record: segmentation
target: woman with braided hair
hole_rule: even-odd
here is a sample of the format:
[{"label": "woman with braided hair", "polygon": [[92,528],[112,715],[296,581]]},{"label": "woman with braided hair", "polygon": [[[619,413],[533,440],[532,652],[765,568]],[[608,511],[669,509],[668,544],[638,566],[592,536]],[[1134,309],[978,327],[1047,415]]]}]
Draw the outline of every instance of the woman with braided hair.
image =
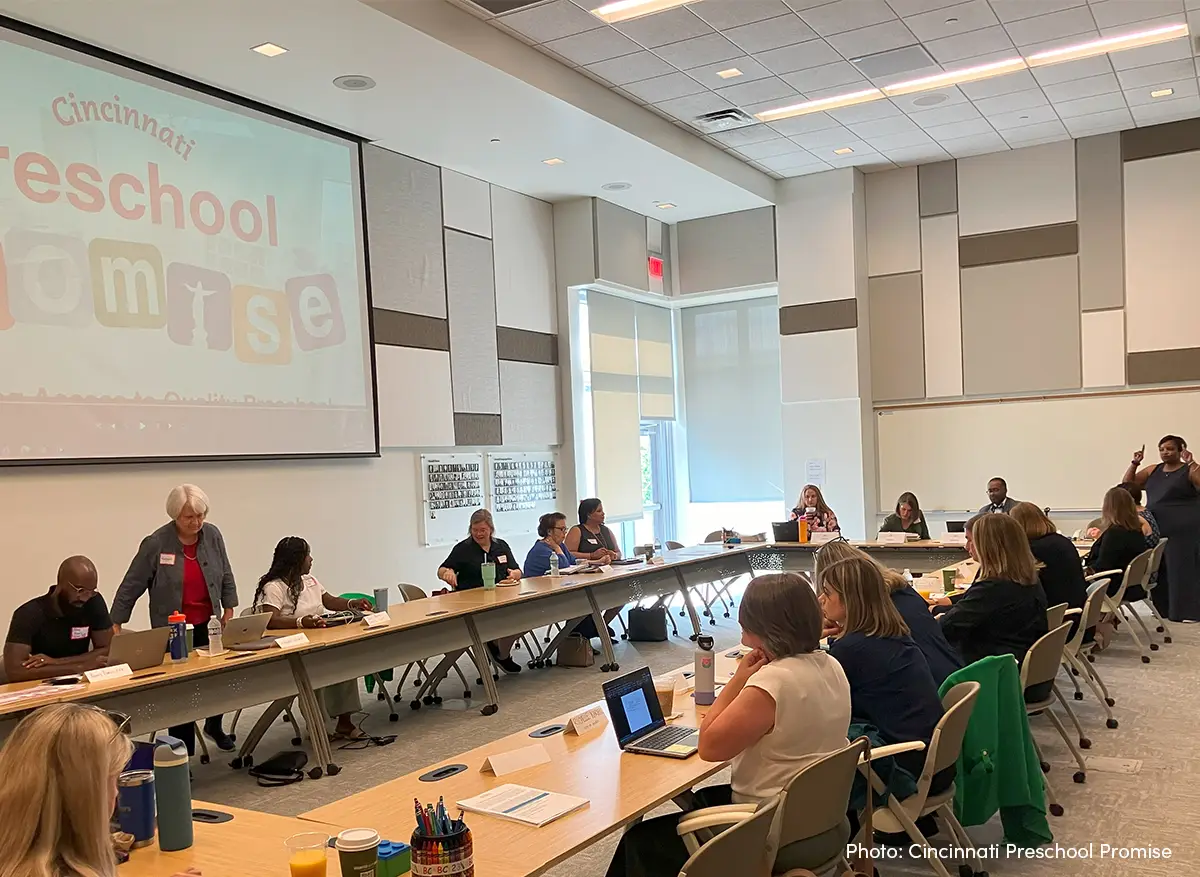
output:
[{"label": "woman with braided hair", "polygon": [[[313,561],[307,540],[291,535],[279,541],[275,549],[270,569],[260,579],[252,602],[256,612],[271,612],[268,629],[312,629],[326,626],[323,617],[326,611],[343,611],[349,609],[369,612],[373,607],[368,599],[348,600],[329,594],[311,573]],[[316,690],[330,717],[338,719],[333,739],[353,739],[365,736],[353,723],[353,713],[362,712],[357,678]]]}]

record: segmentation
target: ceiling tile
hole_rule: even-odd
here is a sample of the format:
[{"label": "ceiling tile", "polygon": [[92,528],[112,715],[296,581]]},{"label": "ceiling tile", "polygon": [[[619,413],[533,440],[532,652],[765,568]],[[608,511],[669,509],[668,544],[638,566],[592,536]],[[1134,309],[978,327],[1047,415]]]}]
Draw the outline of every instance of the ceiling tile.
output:
[{"label": "ceiling tile", "polygon": [[1044,93],[1052,102],[1061,102],[1104,94],[1119,92],[1121,88],[1116,76],[1110,72],[1102,75],[1089,77],[1051,85],[1043,86]]},{"label": "ceiling tile", "polygon": [[778,78],[773,77],[735,85],[716,90],[716,94],[738,106],[745,107],[768,101],[787,102],[798,102],[801,98],[797,91]]},{"label": "ceiling tile", "polygon": [[1113,67],[1118,71],[1191,58],[1190,37],[1115,53],[1109,55]]},{"label": "ceiling tile", "polygon": [[793,10],[799,12],[830,2],[830,0],[783,0]]},{"label": "ceiling tile", "polygon": [[796,14],[790,14],[730,29],[724,32],[727,37],[749,54],[755,54],[813,39],[814,34]]},{"label": "ceiling tile", "polygon": [[710,92],[703,92],[698,94],[672,99],[653,105],[658,110],[682,121],[690,122],[700,115],[732,107],[729,102]]},{"label": "ceiling tile", "polygon": [[[1179,81],[1157,83],[1153,88],[1127,89],[1123,92],[1127,103],[1131,109],[1137,106],[1150,105],[1178,101],[1198,93],[1197,80],[1193,78]],[[1167,88],[1172,89],[1172,95],[1156,98],[1151,97],[1151,92]]]},{"label": "ceiling tile", "polygon": [[987,119],[996,130],[1003,131],[1023,127],[1028,127],[1051,123],[1062,125],[1057,113],[1052,106],[1047,104],[1039,106],[1021,109],[1009,112],[988,115]]},{"label": "ceiling tile", "polygon": [[828,164],[806,153],[768,158],[759,161],[763,166],[775,171],[785,173],[791,171],[802,169],[824,170],[829,168]]},{"label": "ceiling tile", "polygon": [[501,24],[539,43],[546,42],[605,26],[602,21],[568,0],[555,0],[549,4],[508,14],[496,19]]},{"label": "ceiling tile", "polygon": [[936,144],[929,135],[918,129],[912,131],[894,135],[869,137],[865,139],[880,152],[890,152],[896,149],[907,149],[915,147],[928,147]]},{"label": "ceiling tile", "polygon": [[1034,141],[1043,142],[1054,139],[1064,139],[1069,136],[1065,126],[1057,119],[1050,121],[1008,129],[1000,130],[1001,135],[1010,146],[1030,144]]},{"label": "ceiling tile", "polygon": [[1034,107],[1047,105],[1048,101],[1041,89],[1032,89],[974,101],[975,108],[982,114],[987,116],[1028,109]]},{"label": "ceiling tile", "polygon": [[640,49],[638,45],[612,28],[602,28],[551,41],[544,44],[546,48],[578,65],[588,65],[596,62],[634,53]]},{"label": "ceiling tile", "polygon": [[1112,111],[1125,110],[1126,104],[1123,95],[1119,93],[1098,95],[1080,99],[1057,102],[1053,104],[1060,117],[1065,121],[1071,118]]},{"label": "ceiling tile", "polygon": [[803,149],[787,138],[781,136],[774,139],[762,141],[751,144],[746,144],[735,147],[737,152],[748,159],[759,160],[770,157],[784,155],[794,155],[798,153],[806,154]]},{"label": "ceiling tile", "polygon": [[713,33],[713,29],[685,7],[680,7],[619,23],[614,27],[647,48],[651,48]]},{"label": "ceiling tile", "polygon": [[878,170],[890,169],[895,166],[885,157],[875,152],[856,152],[845,155],[834,155],[828,163],[833,167],[850,167],[871,168]]},{"label": "ceiling tile", "polygon": [[1193,59],[1188,59],[1118,71],[1117,76],[1123,89],[1140,88],[1148,86],[1156,86],[1160,83],[1196,77],[1196,69]]},{"label": "ceiling tile", "polygon": [[946,140],[941,142],[944,149],[956,158],[961,158],[994,152],[1009,151],[1007,143],[997,134],[991,134]]},{"label": "ceiling tile", "polygon": [[682,70],[709,65],[741,56],[745,54],[720,34],[711,34],[658,47],[653,51],[663,60]]},{"label": "ceiling tile", "polygon": [[[730,59],[688,70],[688,75],[700,82],[710,89],[722,88],[732,84],[741,84],[772,76],[772,72],[754,59],[746,56]],[[734,67],[743,75],[730,79],[724,79],[716,74]]]},{"label": "ceiling tile", "polygon": [[872,121],[887,118],[903,118],[903,114],[886,100],[875,101],[827,111],[829,115],[843,124]]},{"label": "ceiling tile", "polygon": [[786,136],[792,137],[830,128],[840,127],[840,123],[830,117],[825,113],[811,113],[770,123],[769,127]]},{"label": "ceiling tile", "polygon": [[1037,68],[1031,71],[1033,76],[1043,86],[1105,74],[1111,74],[1113,69],[1109,56],[1105,55]]},{"label": "ceiling tile", "polygon": [[665,75],[626,84],[622,89],[649,103],[657,103],[706,91],[705,87],[684,73],[674,72]]},{"label": "ceiling tile", "polygon": [[756,124],[751,126],[710,134],[709,138],[723,145],[737,149],[744,145],[774,139],[779,133],[764,124]]},{"label": "ceiling tile", "polygon": [[970,0],[954,6],[906,18],[905,22],[913,33],[924,42],[961,34],[999,24],[998,20],[986,0]]},{"label": "ceiling tile", "polygon": [[1077,35],[1095,35],[1099,33],[1088,6],[1079,6],[1052,13],[1007,23],[1005,27],[1014,43],[1019,47],[1028,47]]},{"label": "ceiling tile", "polygon": [[808,9],[800,14],[803,19],[818,35],[827,36],[897,19],[896,15],[884,0],[838,0]]},{"label": "ceiling tile", "polygon": [[806,94],[812,91],[848,85],[848,92],[856,89],[856,84],[864,82],[856,67],[843,60],[827,64],[786,74],[782,78],[799,91]]},{"label": "ceiling tile", "polygon": [[961,0],[888,0],[889,4],[897,15],[904,18],[955,5]]},{"label": "ceiling tile", "polygon": [[920,132],[918,126],[910,119],[902,114],[895,116],[857,122],[846,122],[847,127],[859,138],[871,141],[875,139],[915,132]]},{"label": "ceiling tile", "polygon": [[839,124],[838,126],[808,133],[794,135],[789,138],[799,145],[811,151],[818,150],[829,150],[840,147],[857,139],[850,131]]},{"label": "ceiling tile", "polygon": [[882,23],[829,37],[828,42],[848,60],[915,44],[917,40],[899,20]]},{"label": "ceiling tile", "polygon": [[832,165],[840,161],[844,161],[845,157],[833,154],[835,149],[851,148],[857,155],[875,154],[876,150],[866,143],[849,136],[841,141],[810,149],[811,153],[819,159],[827,162]]},{"label": "ceiling tile", "polygon": [[650,52],[640,52],[590,65],[582,69],[620,87],[628,83],[668,74],[674,72],[674,68]]},{"label": "ceiling tile", "polygon": [[1132,107],[1132,114],[1138,125],[1154,124],[1184,118],[1188,118],[1200,115],[1200,97],[1190,96],[1185,98],[1158,101],[1149,105],[1141,105]]},{"label": "ceiling tile", "polygon": [[1087,136],[1093,134],[1122,130],[1133,127],[1133,120],[1129,111],[1126,109],[1064,119],[1064,123],[1073,137]]},{"label": "ceiling tile", "polygon": [[1090,4],[1093,17],[1099,28],[1120,27],[1160,17],[1178,15],[1182,18],[1184,11],[1182,0],[1101,0]]},{"label": "ceiling tile", "polygon": [[1000,21],[1006,23],[1023,19],[1031,18],[1073,7],[1084,6],[1087,0],[990,0],[990,5]]},{"label": "ceiling tile", "polygon": [[951,156],[936,144],[928,146],[909,148],[903,148],[890,150],[885,154],[892,162],[900,166],[911,166],[949,159]]},{"label": "ceiling tile", "polygon": [[985,119],[980,118],[956,123],[925,128],[926,133],[935,140],[943,143],[948,140],[996,133],[994,129]]},{"label": "ceiling tile", "polygon": [[[994,26],[975,31],[928,42],[925,47],[935,59],[945,65],[995,52],[1001,52],[1010,57],[1018,55],[1011,40],[1003,27]],[[969,64],[959,64],[958,66],[973,66]]]},{"label": "ceiling tile", "polygon": [[973,100],[996,96],[1038,87],[1037,82],[1029,70],[1021,70],[1016,72],[968,83],[964,83],[958,86],[969,98]]},{"label": "ceiling tile", "polygon": [[910,113],[909,116],[914,122],[923,128],[927,128],[966,121],[981,118],[980,114],[971,103],[963,103]]},{"label": "ceiling tile", "polygon": [[790,10],[781,0],[705,0],[688,6],[691,11],[702,18],[715,29],[723,30],[754,22],[788,14]]},{"label": "ceiling tile", "polygon": [[823,65],[841,60],[837,52],[822,40],[817,39],[760,53],[756,58],[767,67],[779,75]]}]

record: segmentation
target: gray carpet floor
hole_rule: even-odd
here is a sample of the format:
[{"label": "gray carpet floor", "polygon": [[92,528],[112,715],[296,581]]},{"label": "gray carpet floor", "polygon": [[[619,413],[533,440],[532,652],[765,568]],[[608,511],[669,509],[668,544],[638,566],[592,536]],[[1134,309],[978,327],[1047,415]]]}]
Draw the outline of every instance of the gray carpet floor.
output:
[{"label": "gray carpet floor", "polygon": [[[1033,731],[1052,767],[1050,777],[1066,815],[1050,819],[1060,857],[1035,860],[1002,858],[987,861],[989,874],[1106,877],[1110,875],[1178,875],[1200,867],[1200,754],[1194,742],[1200,711],[1200,626],[1172,625],[1174,642],[1154,653],[1152,664],[1143,664],[1126,635],[1098,656],[1097,665],[1115,698],[1119,729],[1106,729],[1101,708],[1086,689],[1084,701],[1071,701],[1093,746],[1084,753],[1088,763],[1087,784],[1072,783],[1073,763],[1069,751],[1044,717],[1033,719]],[[385,747],[335,753],[343,771],[339,775],[272,789],[261,788],[243,771],[230,770],[225,752],[205,766],[195,764],[194,796],[198,799],[292,816],[331,802],[599,699],[603,677],[596,669],[532,669],[500,680],[501,711],[487,718],[462,698],[457,679],[442,686],[443,705],[412,711],[407,702],[414,689],[407,684],[397,722],[390,722],[386,704],[363,692],[367,732],[399,735],[395,743]],[[646,664],[657,674],[690,661],[694,645],[678,636],[665,643],[621,643],[615,648],[623,672]],[[553,877],[602,877],[617,839],[614,834],[548,872]],[[1169,847],[1170,860],[1101,858],[1101,843],[1117,848]],[[290,746],[291,728],[281,723],[268,732],[257,752],[259,760]],[[712,629],[718,648],[731,648],[740,638],[735,612],[732,620],[719,617]],[[905,858],[877,863],[883,875],[933,873],[923,862]],[[970,831],[977,844],[1002,843],[998,818]],[[1090,847],[1091,858],[1065,858],[1067,851]],[[248,732],[257,711],[246,711],[238,728]],[[1071,684],[1060,676],[1059,686],[1070,699]]]}]

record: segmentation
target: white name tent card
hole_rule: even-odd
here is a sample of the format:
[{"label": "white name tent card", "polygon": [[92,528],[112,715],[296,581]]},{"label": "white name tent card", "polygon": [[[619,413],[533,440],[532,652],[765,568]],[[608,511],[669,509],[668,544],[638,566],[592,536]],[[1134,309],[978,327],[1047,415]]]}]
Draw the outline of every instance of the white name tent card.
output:
[{"label": "white name tent card", "polygon": [[104,681],[114,680],[132,676],[133,672],[129,664],[125,663],[121,663],[116,665],[85,671],[84,676],[89,683]]},{"label": "white name tent card", "polygon": [[530,767],[551,762],[550,754],[540,742],[531,745],[507,752],[494,754],[486,758],[480,769],[481,772],[489,772],[499,777]]},{"label": "white name tent card", "polygon": [[881,544],[904,544],[906,541],[907,534],[903,532],[878,532],[877,541]]},{"label": "white name tent card", "polygon": [[598,705],[577,714],[569,720],[565,733],[583,734],[607,725],[607,716],[603,708]]},{"label": "white name tent card", "polygon": [[309,640],[305,633],[296,633],[296,634],[280,637],[275,640],[275,645],[282,649],[290,648],[308,644]]},{"label": "white name tent card", "polygon": [[966,536],[965,532],[953,533],[948,532],[943,536],[941,540],[944,544],[965,545],[966,543]]},{"label": "white name tent card", "polygon": [[367,628],[375,628],[389,625],[391,622],[390,616],[387,611],[379,611],[371,613],[365,614],[362,620],[365,624]]},{"label": "white name tent card", "polygon": [[840,537],[840,533],[836,532],[815,532],[810,534],[810,542],[816,544],[823,544],[834,540]]}]

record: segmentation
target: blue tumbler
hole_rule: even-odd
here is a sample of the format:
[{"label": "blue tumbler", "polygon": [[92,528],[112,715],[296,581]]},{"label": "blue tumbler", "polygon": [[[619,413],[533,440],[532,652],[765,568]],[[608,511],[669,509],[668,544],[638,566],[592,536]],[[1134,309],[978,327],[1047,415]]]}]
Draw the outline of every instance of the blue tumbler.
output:
[{"label": "blue tumbler", "polygon": [[153,842],[155,834],[155,781],[154,772],[150,770],[131,770],[121,773],[118,779],[118,821],[121,831],[133,835],[135,848],[146,846]]}]

